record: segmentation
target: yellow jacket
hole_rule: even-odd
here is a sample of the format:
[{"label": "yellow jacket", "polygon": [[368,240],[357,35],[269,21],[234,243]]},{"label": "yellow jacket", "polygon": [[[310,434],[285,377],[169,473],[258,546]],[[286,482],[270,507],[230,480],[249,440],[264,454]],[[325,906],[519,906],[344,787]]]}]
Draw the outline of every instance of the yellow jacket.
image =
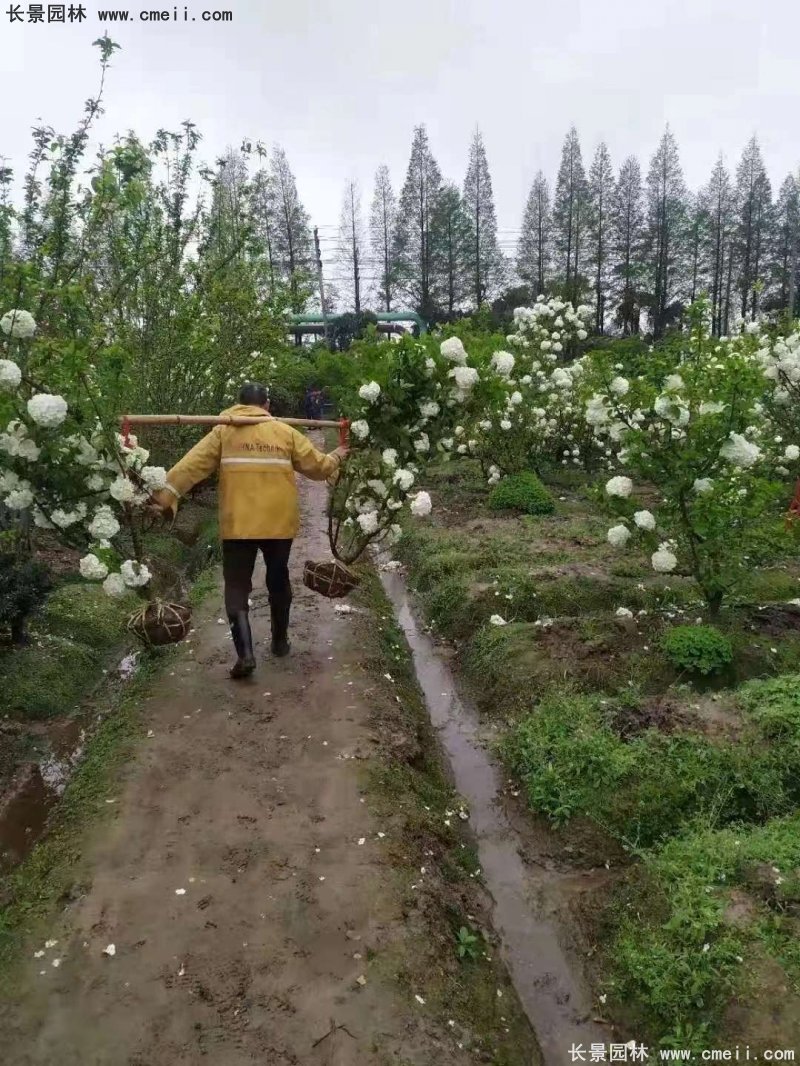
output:
[{"label": "yellow jacket", "polygon": [[[338,469],[340,459],[335,454],[325,455],[317,450],[304,435],[285,423],[273,420],[257,424],[239,426],[217,425],[182,458],[167,474],[167,488],[154,495],[161,505],[175,510],[179,499],[195,485],[219,470],[219,499],[220,535],[222,539],[288,539],[296,537],[299,527],[299,507],[294,470],[314,480],[326,480]],[[255,406],[237,405],[222,413],[237,416],[264,416],[263,409]]]}]

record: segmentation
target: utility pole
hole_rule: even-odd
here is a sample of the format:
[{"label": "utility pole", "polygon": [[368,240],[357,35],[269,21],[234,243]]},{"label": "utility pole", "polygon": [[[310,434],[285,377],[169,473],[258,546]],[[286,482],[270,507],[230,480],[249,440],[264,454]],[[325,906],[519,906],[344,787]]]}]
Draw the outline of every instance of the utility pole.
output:
[{"label": "utility pole", "polygon": [[313,232],[316,256],[318,283],[323,321],[325,342],[329,345],[328,324],[324,284],[323,270],[318,228],[315,226]]}]

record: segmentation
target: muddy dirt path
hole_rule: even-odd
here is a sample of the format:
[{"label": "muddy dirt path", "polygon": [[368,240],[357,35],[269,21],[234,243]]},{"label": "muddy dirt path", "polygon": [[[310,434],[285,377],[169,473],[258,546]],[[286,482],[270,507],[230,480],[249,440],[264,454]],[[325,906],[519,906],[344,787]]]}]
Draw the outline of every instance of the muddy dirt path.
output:
[{"label": "muddy dirt path", "polygon": [[218,1066],[306,1064],[457,1064],[475,1061],[390,975],[372,974],[367,959],[405,934],[392,871],[382,859],[378,831],[360,786],[357,756],[370,753],[369,680],[360,670],[356,633],[332,604],[303,588],[299,573],[304,558],[328,555],[322,517],[326,487],[304,483],[305,530],[294,552],[293,655],[278,662],[268,658],[269,612],[259,573],[253,597],[259,668],[254,678],[238,685],[226,679],[232,646],[216,600],[199,613],[195,634],[147,700],[140,753],[120,781],[112,820],[99,826],[85,845],[89,887],[52,925],[52,944],[27,965],[15,1002],[0,1008],[0,1062],[12,1066],[169,1066],[208,1062]]}]

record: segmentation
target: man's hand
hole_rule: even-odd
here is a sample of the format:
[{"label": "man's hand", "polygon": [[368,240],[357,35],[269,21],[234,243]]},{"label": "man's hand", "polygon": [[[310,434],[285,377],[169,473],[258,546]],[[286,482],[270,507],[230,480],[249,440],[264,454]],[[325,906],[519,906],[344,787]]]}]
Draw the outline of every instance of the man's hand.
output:
[{"label": "man's hand", "polygon": [[154,517],[163,519],[168,518],[169,508],[163,505],[152,497],[146,503],[144,508],[147,513]]},{"label": "man's hand", "polygon": [[349,454],[350,450],[348,446],[344,445],[341,445],[335,449],[332,454],[336,456],[341,461],[345,459]]}]

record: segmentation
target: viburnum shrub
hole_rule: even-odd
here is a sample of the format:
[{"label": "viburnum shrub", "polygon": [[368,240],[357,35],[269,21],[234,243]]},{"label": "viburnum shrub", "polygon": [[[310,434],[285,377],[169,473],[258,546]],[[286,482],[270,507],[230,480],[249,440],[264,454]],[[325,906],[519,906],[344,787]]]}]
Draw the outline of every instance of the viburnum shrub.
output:
[{"label": "viburnum shrub", "polygon": [[[620,473],[607,481],[601,495],[619,520],[608,532],[609,543],[623,550],[632,539],[650,552],[651,566],[658,572],[691,575],[696,580],[713,614],[719,610],[725,596],[735,591],[754,563],[773,547],[783,528],[779,519],[787,499],[786,475],[799,467],[774,434],[764,406],[764,379],[754,337],[747,333],[735,338],[712,338],[707,328],[705,303],[694,306],[673,371],[656,382],[642,375],[630,380],[620,375],[601,352],[587,364],[584,375],[585,417],[599,441],[607,442]],[[652,504],[636,498],[643,492],[656,499]]]},{"label": "viburnum shrub", "polygon": [[765,402],[771,419],[776,429],[784,438],[774,442],[784,445],[784,456],[788,463],[794,463],[800,456],[800,330],[796,329],[788,335],[772,334],[753,334],[758,345],[756,356],[762,368],[767,384]]},{"label": "viburnum shrub", "polygon": [[405,504],[416,517],[431,513],[430,495],[418,487],[423,466],[438,452],[451,448],[479,377],[478,369],[471,366],[462,342],[454,337],[443,342],[436,356],[422,343],[406,337],[400,344],[380,344],[363,362],[375,376],[344,401],[344,409],[350,420],[351,454],[337,481],[329,504],[329,538],[334,555],[346,563],[355,560],[371,541],[388,537],[391,543],[400,535],[399,514]]},{"label": "viburnum shrub", "polygon": [[37,326],[30,312],[14,308],[0,317],[0,330],[5,338],[0,376],[0,501],[13,516],[20,529],[32,525],[54,531],[65,544],[87,550],[78,567],[85,580],[101,582],[109,596],[120,597],[129,589],[143,590],[152,577],[142,558],[140,534],[144,506],[153,491],[166,485],[165,469],[147,465],[149,453],[139,446],[135,437],[125,438],[102,424],[88,371],[76,365],[70,398],[47,391],[45,383],[39,380],[32,352]]},{"label": "viburnum shrub", "polygon": [[506,338],[510,351],[496,351],[483,371],[485,403],[470,433],[476,439],[471,451],[488,470],[490,483],[494,484],[503,476],[529,470],[540,472],[545,463],[578,464],[586,458],[587,446],[593,449],[595,442],[584,421],[577,387],[583,368],[582,361],[566,362],[567,356],[587,335],[586,323],[591,313],[589,307],[581,306],[576,309],[568,302],[540,297],[532,307],[515,309],[514,315],[515,331]]}]

